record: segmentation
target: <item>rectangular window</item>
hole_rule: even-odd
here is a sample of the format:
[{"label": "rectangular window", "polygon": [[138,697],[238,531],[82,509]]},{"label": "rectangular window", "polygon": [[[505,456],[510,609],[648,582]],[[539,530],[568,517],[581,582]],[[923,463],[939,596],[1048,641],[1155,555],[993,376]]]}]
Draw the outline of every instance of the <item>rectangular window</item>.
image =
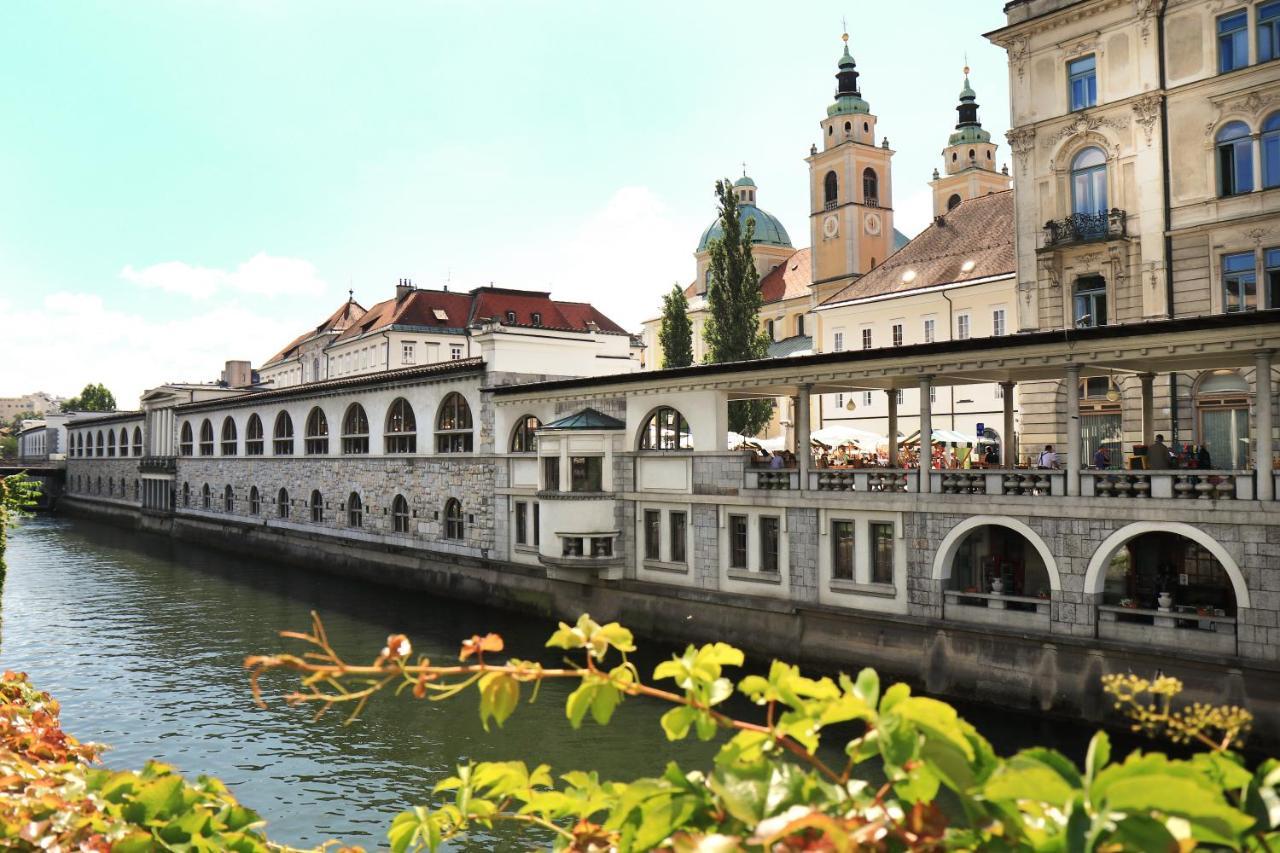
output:
[{"label": "rectangular window", "polygon": [[904,337],[903,332],[903,325],[900,323],[896,323],[892,325],[892,346],[897,347],[902,346]]},{"label": "rectangular window", "polygon": [[[1274,248],[1265,250],[1264,257],[1264,271],[1266,308],[1272,308],[1280,307],[1280,248]],[[135,456],[140,451],[135,447]]]},{"label": "rectangular window", "polygon": [[1099,276],[1090,276],[1076,280],[1073,300],[1074,324],[1077,328],[1103,326],[1107,324],[1107,299],[1105,279]]},{"label": "rectangular window", "polygon": [[560,461],[559,457],[545,457],[543,460],[543,489],[546,491],[560,491]]},{"label": "rectangular window", "polygon": [[411,342],[404,342],[402,345],[402,364],[411,365],[415,363],[415,344]]},{"label": "rectangular window", "polygon": [[924,320],[924,343],[933,343],[935,340],[936,321],[932,318],[928,318]]},{"label": "rectangular window", "polygon": [[863,405],[868,407],[872,405],[873,393],[868,391],[869,392],[863,392]]},{"label": "rectangular window", "polygon": [[761,572],[777,573],[779,569],[779,552],[780,518],[775,516],[760,516],[759,521],[760,549],[760,568]]},{"label": "rectangular window", "polygon": [[835,331],[833,339],[833,349],[836,353],[844,350],[844,336],[843,331]]},{"label": "rectangular window", "polygon": [[613,541],[612,537],[593,537],[591,541],[591,556],[597,558],[609,558],[613,556]]},{"label": "rectangular window", "polygon": [[1263,62],[1280,58],[1280,2],[1273,2],[1257,7],[1257,27],[1258,61]]},{"label": "rectangular window", "polygon": [[1097,105],[1096,59],[1092,54],[1069,62],[1067,66],[1070,102],[1070,108],[1073,112]]},{"label": "rectangular window", "polygon": [[527,522],[528,524],[527,511],[528,505],[524,502],[517,502],[515,505],[515,543],[521,545],[527,544]]},{"label": "rectangular window", "polygon": [[999,383],[994,384],[994,398],[997,400],[1004,400],[1004,386]]},{"label": "rectangular window", "polygon": [[657,510],[644,510],[644,559],[656,561],[661,559],[660,549],[661,539],[661,512]]},{"label": "rectangular window", "polygon": [[1217,22],[1219,65],[1219,73],[1225,73],[1248,65],[1248,13],[1242,10],[1219,18]]},{"label": "rectangular window", "polygon": [[599,456],[576,456],[570,458],[571,492],[602,492],[602,480],[603,458]]},{"label": "rectangular window", "polygon": [[566,557],[579,557],[583,556],[583,537],[562,537],[562,555]]},{"label": "rectangular window", "polygon": [[687,514],[682,511],[670,511],[669,515],[670,529],[670,540],[669,544],[670,554],[670,561],[674,563],[684,563],[687,558],[686,550],[687,532]]},{"label": "rectangular window", "polygon": [[1006,334],[1005,309],[1001,308],[993,310],[992,319],[992,334],[995,336],[1002,336]]},{"label": "rectangular window", "polygon": [[1254,255],[1250,253],[1224,255],[1222,263],[1224,294],[1224,311],[1228,313],[1257,310],[1257,282]]},{"label": "rectangular window", "polygon": [[840,393],[835,395],[835,407],[838,409],[843,408],[845,404],[844,398],[844,394]]},{"label": "rectangular window", "polygon": [[865,328],[861,330],[861,344],[864,351],[872,348],[872,330],[869,328]]},{"label": "rectangular window", "polygon": [[869,531],[871,542],[871,574],[870,579],[872,583],[892,584],[894,580],[893,575],[894,550],[893,523],[873,522],[869,526]]},{"label": "rectangular window", "polygon": [[931,404],[937,403],[937,390],[936,386],[931,385],[929,392],[929,400]]},{"label": "rectangular window", "polygon": [[461,360],[463,357],[463,348],[458,345],[451,345],[451,360]]},{"label": "rectangular window", "polygon": [[898,389],[896,392],[896,401],[897,405],[901,406],[904,401],[904,393],[902,389]]},{"label": "rectangular window", "polygon": [[957,340],[967,340],[970,336],[970,318],[968,314],[961,314],[956,317],[957,328],[956,333]]},{"label": "rectangular window", "polygon": [[831,532],[832,560],[832,578],[854,581],[854,523],[850,521],[833,521]]},{"label": "rectangular window", "polygon": [[729,562],[730,568],[741,569],[747,569],[748,531],[748,517],[740,515],[730,515],[728,520],[729,536]]},{"label": "rectangular window", "polygon": [[533,545],[536,547],[540,545],[540,505],[536,501],[533,505]]}]

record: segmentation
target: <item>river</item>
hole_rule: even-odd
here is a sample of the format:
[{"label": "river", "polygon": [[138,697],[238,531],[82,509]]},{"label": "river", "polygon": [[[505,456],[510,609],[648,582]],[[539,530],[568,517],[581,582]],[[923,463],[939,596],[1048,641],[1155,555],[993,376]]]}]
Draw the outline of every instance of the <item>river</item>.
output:
[{"label": "river", "polygon": [[[688,768],[706,766],[715,747],[693,741],[668,744],[657,722],[663,707],[638,701],[625,702],[608,728],[588,722],[575,733],[564,717],[565,684],[547,684],[535,705],[522,704],[503,729],[483,732],[473,693],[441,704],[388,696],[373,701],[359,721],[347,727],[336,711],[313,723],[310,711],[287,707],[278,697],[291,682],[283,676],[267,681],[269,705],[265,710],[253,706],[242,664],[245,655],[288,648],[276,631],[308,628],[310,610],[320,612],[334,646],[354,661],[373,657],[390,633],[404,631],[418,650],[442,660],[456,654],[461,638],[493,630],[505,636],[509,654],[555,662],[541,647],[555,626],[549,621],[351,581],[259,560],[250,560],[86,521],[42,517],[23,523],[11,536],[0,621],[0,666],[23,671],[62,702],[64,727],[79,738],[108,744],[107,765],[134,768],[155,757],[192,776],[205,772],[224,779],[239,799],[265,816],[273,840],[309,847],[332,838],[374,849],[385,846],[385,831],[392,817],[407,806],[427,802],[433,785],[465,760],[520,760],[550,763],[554,772],[594,768],[606,779],[658,773],[673,758]],[[1079,759],[1088,731],[1023,715],[962,708],[1003,753],[1033,742],[1058,746]],[[478,836],[452,849],[489,850],[507,846],[508,839]],[[672,648],[642,641],[641,673]]]}]

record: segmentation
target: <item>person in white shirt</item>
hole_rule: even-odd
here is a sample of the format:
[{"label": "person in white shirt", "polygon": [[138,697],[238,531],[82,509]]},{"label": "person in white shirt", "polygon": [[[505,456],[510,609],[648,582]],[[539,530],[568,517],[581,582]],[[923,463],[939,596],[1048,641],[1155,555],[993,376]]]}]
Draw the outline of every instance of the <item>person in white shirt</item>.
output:
[{"label": "person in white shirt", "polygon": [[1044,469],[1054,469],[1058,468],[1058,457],[1052,445],[1046,445],[1044,450],[1040,454],[1038,462],[1038,467]]}]

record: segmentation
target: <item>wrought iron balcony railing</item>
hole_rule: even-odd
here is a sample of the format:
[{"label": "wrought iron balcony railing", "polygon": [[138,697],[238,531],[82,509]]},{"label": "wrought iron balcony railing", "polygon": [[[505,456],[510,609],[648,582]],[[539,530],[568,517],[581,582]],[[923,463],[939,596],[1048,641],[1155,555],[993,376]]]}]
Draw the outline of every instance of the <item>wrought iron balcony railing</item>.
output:
[{"label": "wrought iron balcony railing", "polygon": [[1044,228],[1044,247],[1059,246],[1077,243],[1116,240],[1126,236],[1126,212],[1117,208],[1096,214],[1076,213],[1064,219],[1046,222]]}]

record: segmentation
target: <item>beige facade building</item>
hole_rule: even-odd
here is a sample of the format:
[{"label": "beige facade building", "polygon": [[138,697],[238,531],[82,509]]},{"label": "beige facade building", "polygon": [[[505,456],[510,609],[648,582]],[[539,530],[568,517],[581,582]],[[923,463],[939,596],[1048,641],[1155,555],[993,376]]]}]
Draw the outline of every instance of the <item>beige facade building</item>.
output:
[{"label": "beige facade building", "polygon": [[[1276,62],[1280,32],[1280,3],[1194,0],[1015,0],[1007,5],[1008,25],[988,36],[1008,50],[1017,219],[1018,323],[1022,331],[1098,326],[1274,308],[1280,284],[1280,65]],[[1244,468],[1257,438],[1248,427],[1257,383],[1251,368],[1202,373],[1114,374],[1080,383],[1085,461],[1099,445],[1125,451],[1161,432],[1177,444],[1207,444],[1217,468]],[[1061,421],[1052,414],[1064,406],[1069,389],[1059,381],[1026,387],[1020,405],[1028,442],[1062,442]]]}]

